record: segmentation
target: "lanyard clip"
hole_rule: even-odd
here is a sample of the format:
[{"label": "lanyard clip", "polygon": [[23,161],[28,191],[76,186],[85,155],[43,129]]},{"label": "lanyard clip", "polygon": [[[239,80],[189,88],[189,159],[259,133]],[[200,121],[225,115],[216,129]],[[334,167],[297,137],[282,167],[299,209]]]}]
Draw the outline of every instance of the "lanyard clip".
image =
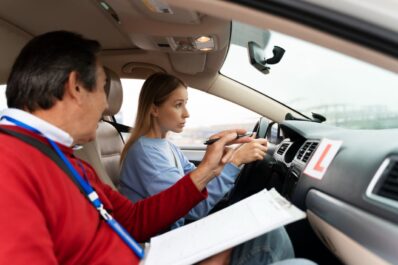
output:
[{"label": "lanyard clip", "polygon": [[97,209],[99,213],[105,221],[109,221],[113,219],[113,217],[108,213],[106,209],[105,210],[102,204],[97,208]]}]

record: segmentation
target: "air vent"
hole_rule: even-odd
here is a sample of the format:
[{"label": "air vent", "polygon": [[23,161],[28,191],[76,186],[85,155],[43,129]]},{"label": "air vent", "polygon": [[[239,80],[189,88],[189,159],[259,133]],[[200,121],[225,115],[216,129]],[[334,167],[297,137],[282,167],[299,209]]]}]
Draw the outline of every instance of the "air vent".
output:
[{"label": "air vent", "polygon": [[386,175],[383,182],[381,183],[380,187],[376,193],[377,195],[391,199],[398,201],[398,161],[392,161],[388,168],[386,169],[385,173]]},{"label": "air vent", "polygon": [[392,156],[385,159],[378,169],[370,183],[366,191],[366,195],[367,197],[384,205],[387,205],[398,209],[398,156]]},{"label": "air vent", "polygon": [[297,156],[297,159],[300,160],[305,163],[308,161],[312,154],[315,150],[318,145],[318,142],[312,141],[306,141],[303,146],[299,149]]},{"label": "air vent", "polygon": [[306,163],[311,156],[312,154],[315,150],[318,144],[317,142],[313,142],[308,148],[304,155],[302,159],[302,161]]},{"label": "air vent", "polygon": [[277,154],[282,155],[285,153],[290,144],[288,143],[282,143],[277,152]]},{"label": "air vent", "polygon": [[297,156],[297,160],[298,158],[300,161],[303,156],[305,152],[311,143],[312,142],[306,142],[300,149]]}]

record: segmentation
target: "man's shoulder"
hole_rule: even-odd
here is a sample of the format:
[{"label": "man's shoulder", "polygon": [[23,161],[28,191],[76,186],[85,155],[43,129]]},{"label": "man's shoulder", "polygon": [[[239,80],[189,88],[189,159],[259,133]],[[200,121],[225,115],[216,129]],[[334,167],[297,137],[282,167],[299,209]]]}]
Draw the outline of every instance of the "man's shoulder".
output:
[{"label": "man's shoulder", "polygon": [[[1,181],[1,185],[18,185],[22,183],[31,183],[33,179],[39,179],[38,169],[42,170],[43,174],[54,168],[49,158],[47,157],[34,147],[12,136],[0,133],[0,162],[0,170],[4,177]],[[8,176],[14,176],[11,178]]]},{"label": "man's shoulder", "polygon": [[26,143],[19,139],[15,136],[10,134],[12,133],[20,135],[24,135],[28,137],[32,137],[28,134],[27,134],[22,130],[21,129],[14,126],[0,125],[0,146],[9,146],[12,144],[10,143],[15,144],[23,146],[28,146],[30,145]]},{"label": "man's shoulder", "polygon": [[[5,159],[11,159],[17,163],[22,160],[23,161],[32,161],[32,159],[36,161],[42,158],[47,160],[46,156],[35,147],[13,136],[0,131],[0,156],[2,161]],[[28,136],[30,135],[25,135]]]},{"label": "man's shoulder", "polygon": [[[11,150],[16,152],[20,152],[19,149],[29,148],[29,144],[28,144],[13,136],[5,133],[2,133],[0,130],[0,148],[4,149],[3,148]],[[0,154],[2,153],[1,151]]]}]

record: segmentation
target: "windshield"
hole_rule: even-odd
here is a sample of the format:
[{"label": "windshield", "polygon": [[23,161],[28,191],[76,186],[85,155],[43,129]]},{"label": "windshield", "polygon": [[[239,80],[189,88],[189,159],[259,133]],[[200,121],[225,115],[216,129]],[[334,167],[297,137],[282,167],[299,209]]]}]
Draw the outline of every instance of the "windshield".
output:
[{"label": "windshield", "polygon": [[[353,58],[308,42],[273,31],[265,31],[246,25],[234,22],[231,43],[226,60],[222,68],[221,73],[289,106],[307,116],[312,118],[312,112],[320,114],[326,117],[326,123],[342,127],[367,129],[398,128],[398,75],[394,73]],[[273,56],[272,50],[274,46],[282,47],[286,51],[279,64],[271,65],[269,74],[264,74],[251,65],[248,56],[247,43],[253,39],[256,34],[256,42],[262,42],[263,48],[266,44],[265,54],[267,59]]]}]

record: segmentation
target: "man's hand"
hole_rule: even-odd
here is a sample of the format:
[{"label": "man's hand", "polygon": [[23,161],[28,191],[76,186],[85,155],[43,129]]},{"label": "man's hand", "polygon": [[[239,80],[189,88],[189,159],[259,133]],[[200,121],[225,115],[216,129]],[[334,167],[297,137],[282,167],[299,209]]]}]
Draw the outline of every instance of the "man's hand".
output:
[{"label": "man's hand", "polygon": [[203,190],[209,181],[220,174],[223,168],[226,163],[230,162],[233,153],[233,149],[227,147],[227,145],[239,143],[244,143],[251,142],[253,139],[249,137],[244,137],[236,139],[238,134],[243,134],[247,131],[243,129],[237,129],[233,130],[229,130],[223,131],[214,135],[209,138],[211,139],[216,138],[220,138],[219,140],[212,144],[208,146],[205,155],[196,170],[192,171],[190,175],[194,183],[199,190]]}]

